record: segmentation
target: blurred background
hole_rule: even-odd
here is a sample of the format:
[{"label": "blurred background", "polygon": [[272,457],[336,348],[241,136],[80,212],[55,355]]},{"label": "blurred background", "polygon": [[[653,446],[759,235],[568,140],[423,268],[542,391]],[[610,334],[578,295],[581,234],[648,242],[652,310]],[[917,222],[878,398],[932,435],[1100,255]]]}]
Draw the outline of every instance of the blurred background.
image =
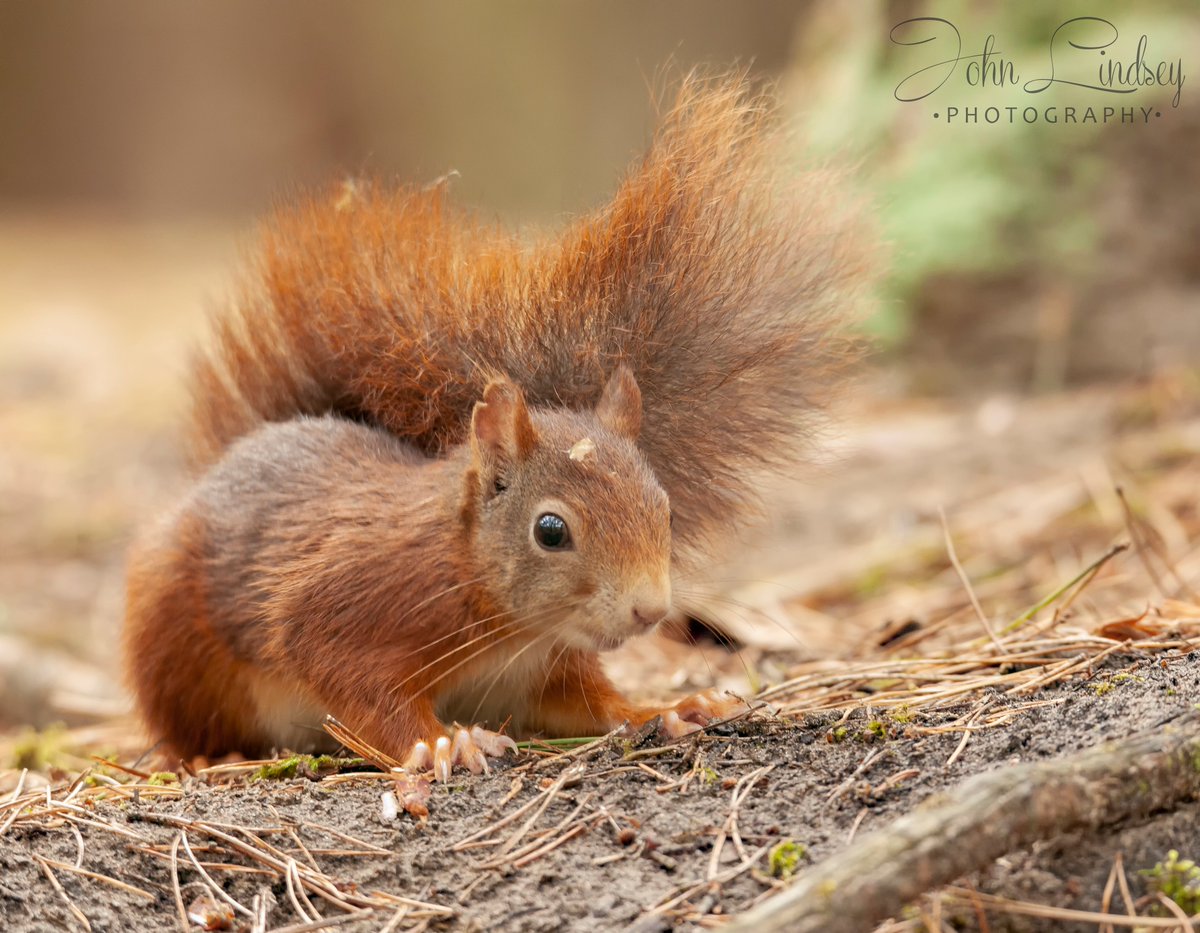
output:
[{"label": "blurred background", "polygon": [[[1145,33],[1151,58],[1200,69],[1200,15],[1191,2],[1017,4],[898,0],[845,4],[824,0],[589,0],[585,2],[248,2],[0,3],[0,730],[86,721],[122,709],[114,660],[122,597],[121,556],[134,529],[167,507],[184,482],[173,434],[186,405],[183,372],[211,309],[220,305],[255,215],[295,188],[364,172],[423,182],[456,170],[456,199],[510,223],[551,227],[603,200],[653,130],[653,99],[681,69],[739,64],[778,84],[785,109],[809,152],[856,166],[857,182],[873,200],[893,254],[869,328],[878,345],[871,371],[838,415],[828,461],[771,494],[771,542],[752,574],[730,562],[723,591],[688,608],[743,651],[733,670],[778,677],[793,655],[836,657],[886,626],[962,609],[929,596],[949,575],[937,510],[944,507],[977,556],[964,562],[983,575],[1021,574],[996,600],[1020,600],[1123,528],[1114,482],[1123,480],[1172,552],[1196,563],[1200,320],[1200,87],[1141,88],[1131,97],[1163,114],[1144,125],[948,125],[930,114],[946,104],[1026,103],[1014,88],[967,88],[960,77],[927,101],[900,104],[892,93],[917,54],[888,42],[891,26],[918,15],[952,18],[973,55],[992,32],[1006,57],[1041,68],[1055,25],[1074,15],[1104,16],[1119,25],[1124,60]],[[1040,95],[1038,107],[1080,102],[1068,87]],[[669,657],[678,687],[693,676],[683,655]]]}]

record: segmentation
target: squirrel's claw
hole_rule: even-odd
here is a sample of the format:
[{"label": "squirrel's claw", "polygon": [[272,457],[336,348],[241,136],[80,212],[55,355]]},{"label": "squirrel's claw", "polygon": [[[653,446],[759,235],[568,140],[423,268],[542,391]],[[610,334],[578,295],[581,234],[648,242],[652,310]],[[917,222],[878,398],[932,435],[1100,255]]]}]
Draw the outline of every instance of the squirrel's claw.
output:
[{"label": "squirrel's claw", "polygon": [[445,736],[439,736],[435,743],[433,757],[433,775],[435,780],[445,783],[449,781],[453,766],[453,760],[451,756],[452,746],[449,738]]},{"label": "squirrel's claw", "polygon": [[452,730],[452,736],[444,735],[437,737],[434,741],[432,749],[427,741],[417,741],[403,766],[406,771],[432,771],[434,780],[447,783],[455,767],[465,768],[474,774],[489,773],[487,758],[501,758],[508,749],[516,751],[517,745],[511,737],[476,726],[469,728],[457,726]]},{"label": "squirrel's claw", "polygon": [[703,724],[683,719],[675,710],[669,709],[661,714],[661,723],[659,730],[662,735],[668,738],[679,738],[703,728]]},{"label": "squirrel's claw", "polygon": [[667,738],[678,738],[699,730],[711,722],[731,717],[747,709],[745,701],[733,697],[719,696],[711,692],[707,692],[687,697],[661,714],[660,732]]},{"label": "squirrel's claw", "polygon": [[416,741],[409,755],[403,764],[403,770],[408,771],[423,771],[431,769],[433,762],[432,753],[428,744],[424,741]]},{"label": "squirrel's claw", "polygon": [[517,753],[517,744],[510,736],[484,729],[478,725],[470,728],[470,737],[486,757],[500,758],[509,750]]}]

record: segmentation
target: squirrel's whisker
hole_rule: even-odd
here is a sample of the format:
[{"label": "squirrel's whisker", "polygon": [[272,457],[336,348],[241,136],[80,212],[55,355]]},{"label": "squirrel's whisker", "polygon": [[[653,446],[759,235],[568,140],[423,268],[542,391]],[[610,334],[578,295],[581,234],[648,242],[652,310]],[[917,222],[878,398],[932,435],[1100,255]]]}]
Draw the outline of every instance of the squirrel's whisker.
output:
[{"label": "squirrel's whisker", "polygon": [[491,692],[505,672],[514,665],[521,655],[544,640],[552,638],[558,633],[551,629],[541,633],[521,648],[511,655],[492,678],[472,713],[471,720],[476,722],[479,713]]},{"label": "squirrel's whisker", "polygon": [[577,671],[581,696],[589,716],[593,720],[598,720],[591,706],[588,689],[584,682],[584,670],[583,666],[579,665]]},{"label": "squirrel's whisker", "polygon": [[[734,607],[756,612],[768,621],[777,626],[803,649],[803,643],[798,636],[768,614],[762,612],[753,607],[735,600],[709,594],[709,598],[727,603]],[[735,655],[743,669],[748,684],[753,685],[757,680],[746,661],[741,648],[736,646],[726,638],[723,643],[725,650]],[[708,666],[708,658],[685,622],[682,629],[688,639],[698,649]],[[747,625],[753,624],[744,616],[737,612],[733,613]],[[712,668],[709,664],[710,675],[716,683],[715,678],[712,674]],[[705,624],[702,619],[700,624]]]},{"label": "squirrel's whisker", "polygon": [[[411,680],[456,654],[480,642],[494,637],[507,629],[512,629],[508,634],[495,640],[492,644],[497,644],[512,636],[526,630],[523,626],[544,614],[548,614],[551,610],[542,610],[541,612],[507,620],[498,624],[493,628],[462,643],[441,654],[404,678],[389,691],[389,697],[396,693]],[[513,612],[511,610],[488,617],[476,624],[493,621]],[[484,651],[491,645],[485,645]],[[482,652],[477,652],[473,657]]]},{"label": "squirrel's whisker", "polygon": [[547,666],[545,671],[541,688],[538,695],[538,705],[540,705],[545,696],[545,692],[550,678],[556,669],[559,662],[570,647],[569,643],[563,642],[558,652]]},{"label": "squirrel's whisker", "polygon": [[[684,590],[679,590],[679,596],[688,597],[722,603],[729,607],[753,614],[778,628],[802,650],[807,650],[807,646],[799,635],[771,614],[754,605],[726,596],[718,594]],[[753,621],[743,615],[735,613],[739,619],[748,625],[752,625]]]},{"label": "squirrel's whisker", "polygon": [[[682,624],[678,623],[663,623],[669,625],[673,625],[684,636],[695,651],[700,656],[708,671],[710,681],[715,684],[716,682],[716,674],[710,662],[706,653],[700,645],[697,639],[693,636],[685,620]],[[748,675],[749,671],[743,661],[743,667],[745,667]]]},{"label": "squirrel's whisker", "polygon": [[[467,630],[473,629],[514,613],[517,610],[506,610],[472,622],[422,645],[413,649],[412,653],[416,654],[423,653],[433,646],[460,635]],[[473,639],[465,644],[472,644],[477,639]],[[486,633],[479,637],[486,637]]]},{"label": "squirrel's whisker", "polygon": [[[441,591],[430,596],[415,605],[394,620],[391,624],[399,624],[419,610],[425,607],[434,601],[460,589],[485,582],[486,576],[480,576],[473,579],[456,584],[446,588]],[[452,637],[453,633],[445,637]]]},{"label": "squirrel's whisker", "polygon": [[[515,637],[528,631],[528,626],[515,629],[483,646],[442,673],[415,692],[408,702],[425,693],[466,664],[488,651],[493,649]],[[516,621],[520,623],[528,623],[562,610],[562,607],[554,606],[531,614],[521,619]],[[436,661],[426,667],[437,664],[456,653],[457,649],[443,655]],[[481,636],[476,641],[486,636]]]}]

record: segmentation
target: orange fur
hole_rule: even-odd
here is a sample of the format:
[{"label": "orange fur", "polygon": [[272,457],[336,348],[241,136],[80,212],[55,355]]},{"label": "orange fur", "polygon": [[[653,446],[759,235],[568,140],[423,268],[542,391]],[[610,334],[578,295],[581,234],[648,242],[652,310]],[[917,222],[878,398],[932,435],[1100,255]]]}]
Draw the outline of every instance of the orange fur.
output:
[{"label": "orange fur", "polygon": [[[779,137],[769,103],[737,79],[710,82],[688,79],[644,159],[633,167],[611,202],[556,236],[524,242],[449,205],[445,190],[358,184],[280,209],[268,223],[238,308],[217,322],[215,352],[197,363],[192,441],[198,481],[181,507],[135,551],[130,565],[125,654],[138,702],[152,729],[182,755],[261,750],[304,727],[307,708],[332,712],[393,756],[443,730],[441,712],[544,734],[592,734],[653,715],[628,703],[605,678],[596,652],[665,610],[671,568],[701,559],[714,533],[739,523],[753,506],[759,468],[788,464],[851,350],[841,324],[871,265],[866,242],[830,171],[781,179]],[[536,544],[537,518],[562,512],[573,535],[570,550],[556,554]]]},{"label": "orange fur", "polygon": [[620,361],[629,365],[644,397],[641,447],[673,503],[676,543],[698,557],[708,536],[743,520],[754,505],[759,469],[792,465],[833,385],[855,353],[843,327],[869,278],[876,254],[837,171],[784,169],[785,146],[770,99],[750,93],[744,80],[684,81],[647,154],[629,172],[610,203],[553,235],[526,240],[482,222],[448,202],[445,183],[424,189],[351,182],[324,196],[285,206],[268,221],[237,312],[219,321],[216,352],[196,367],[193,454],[200,468],[209,465],[236,438],[262,422],[333,411],[374,423],[434,455],[464,440],[472,406],[493,373],[503,373],[521,386],[532,405],[584,409],[595,403],[599,386]]}]

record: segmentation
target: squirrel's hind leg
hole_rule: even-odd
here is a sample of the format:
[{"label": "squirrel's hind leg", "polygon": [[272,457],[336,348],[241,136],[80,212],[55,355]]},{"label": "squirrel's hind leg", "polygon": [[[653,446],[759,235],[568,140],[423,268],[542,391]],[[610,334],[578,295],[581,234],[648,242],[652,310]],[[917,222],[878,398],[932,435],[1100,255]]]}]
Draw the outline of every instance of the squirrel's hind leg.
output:
[{"label": "squirrel's hind leg", "polygon": [[207,624],[206,588],[184,527],[173,526],[160,532],[158,539],[145,541],[133,551],[129,564],[123,647],[126,676],[151,739],[163,742],[163,753],[189,758],[202,755],[210,758],[236,752],[250,755],[263,750],[264,740],[251,716],[246,715],[252,704],[249,675]]}]

